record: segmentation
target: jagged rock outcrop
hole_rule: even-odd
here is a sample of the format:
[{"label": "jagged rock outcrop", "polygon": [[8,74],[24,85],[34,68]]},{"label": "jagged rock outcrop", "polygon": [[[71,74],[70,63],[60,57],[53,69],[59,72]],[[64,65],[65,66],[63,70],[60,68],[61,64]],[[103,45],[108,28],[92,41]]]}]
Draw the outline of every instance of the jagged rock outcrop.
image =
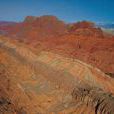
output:
[{"label": "jagged rock outcrop", "polygon": [[91,37],[90,36],[94,38],[95,37],[104,38],[104,35],[102,30],[101,29],[101,28],[96,27],[96,25],[94,23],[86,21],[81,21],[83,22],[79,22],[69,25],[69,32],[74,34],[78,36],[85,36],[83,37],[87,36]]},{"label": "jagged rock outcrop", "polygon": [[114,112],[114,106],[113,108],[114,102],[114,96],[109,93],[107,93],[101,90],[102,89],[87,87],[87,86],[86,84],[83,88],[83,86],[77,87],[75,88],[72,94],[75,101],[76,99],[76,102],[82,102],[86,104],[86,105],[90,105],[92,106],[95,113],[96,114],[100,114],[98,113],[103,114],[113,114]]},{"label": "jagged rock outcrop", "polygon": [[71,31],[75,31],[76,29],[83,28],[83,29],[86,28],[95,28],[95,23],[87,21],[80,21],[82,22],[78,22],[71,25],[70,28]]},{"label": "jagged rock outcrop", "polygon": [[35,21],[36,21],[37,17],[33,16],[29,16],[25,17],[25,18],[24,22],[28,23],[32,22],[31,23]]},{"label": "jagged rock outcrop", "polygon": [[27,23],[31,23],[37,21],[37,22],[42,20],[43,21],[51,21],[51,22],[55,21],[59,21],[59,19],[55,16],[47,15],[42,16],[38,17],[34,16],[29,16],[25,17],[25,18],[24,22]]}]

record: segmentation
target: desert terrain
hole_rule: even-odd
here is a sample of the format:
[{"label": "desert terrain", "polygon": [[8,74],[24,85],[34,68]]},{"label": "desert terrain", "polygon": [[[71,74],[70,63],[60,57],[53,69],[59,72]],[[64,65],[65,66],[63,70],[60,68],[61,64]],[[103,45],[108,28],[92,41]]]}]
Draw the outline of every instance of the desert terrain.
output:
[{"label": "desert terrain", "polygon": [[114,112],[114,47],[114,38],[113,34],[109,34],[92,22],[86,21],[82,21],[74,23],[66,23],[54,16],[47,15],[38,17],[32,16],[27,16],[23,22],[1,22],[0,25],[0,114],[113,114]]}]

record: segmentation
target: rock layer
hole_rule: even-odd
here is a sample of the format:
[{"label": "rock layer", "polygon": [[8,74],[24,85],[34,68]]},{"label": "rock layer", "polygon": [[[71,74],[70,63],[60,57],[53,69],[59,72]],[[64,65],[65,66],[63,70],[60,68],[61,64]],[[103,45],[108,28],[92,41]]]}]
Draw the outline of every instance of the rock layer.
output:
[{"label": "rock layer", "polygon": [[69,113],[76,114],[100,114],[98,113],[107,114],[113,114],[114,110],[113,106],[114,102],[114,79],[105,74],[98,69],[92,66],[82,62],[76,59],[68,58],[51,52],[47,52],[43,51],[36,54],[35,52],[31,51],[27,45],[9,39],[4,37],[0,36],[0,91],[0,111],[6,114],[45,114],[71,114]]}]

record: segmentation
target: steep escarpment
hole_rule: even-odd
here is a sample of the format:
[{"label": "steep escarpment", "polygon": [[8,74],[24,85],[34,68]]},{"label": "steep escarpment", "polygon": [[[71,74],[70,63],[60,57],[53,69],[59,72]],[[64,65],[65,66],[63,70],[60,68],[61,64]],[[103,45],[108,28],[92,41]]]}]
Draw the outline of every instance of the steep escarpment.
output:
[{"label": "steep escarpment", "polygon": [[[13,41],[8,38],[1,36],[0,39],[0,85],[1,95],[0,93],[1,102],[4,102],[8,110],[6,114],[14,113],[19,114],[35,114],[39,113],[44,114],[58,113],[65,114],[82,114],[82,113],[86,114],[90,113],[91,114],[96,114],[99,112],[105,114],[109,114],[107,113],[113,114],[113,106],[112,108],[114,102],[113,98],[114,92],[114,79],[105,74],[98,69],[80,61],[76,59],[68,58],[48,51],[42,51],[36,54],[26,45],[18,42],[17,41]],[[2,112],[5,111],[4,105],[0,105]]]}]

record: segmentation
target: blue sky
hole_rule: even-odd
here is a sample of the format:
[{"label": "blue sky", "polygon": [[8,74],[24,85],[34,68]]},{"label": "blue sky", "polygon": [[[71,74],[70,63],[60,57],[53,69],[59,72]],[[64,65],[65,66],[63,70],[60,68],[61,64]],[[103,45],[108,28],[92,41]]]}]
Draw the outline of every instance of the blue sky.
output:
[{"label": "blue sky", "polygon": [[0,0],[0,20],[11,21],[23,21],[24,17],[28,15],[38,16],[45,15],[54,15],[63,20],[67,22],[72,22],[84,20],[88,20],[98,22],[114,22],[114,8],[113,10],[114,4],[114,0]]}]

